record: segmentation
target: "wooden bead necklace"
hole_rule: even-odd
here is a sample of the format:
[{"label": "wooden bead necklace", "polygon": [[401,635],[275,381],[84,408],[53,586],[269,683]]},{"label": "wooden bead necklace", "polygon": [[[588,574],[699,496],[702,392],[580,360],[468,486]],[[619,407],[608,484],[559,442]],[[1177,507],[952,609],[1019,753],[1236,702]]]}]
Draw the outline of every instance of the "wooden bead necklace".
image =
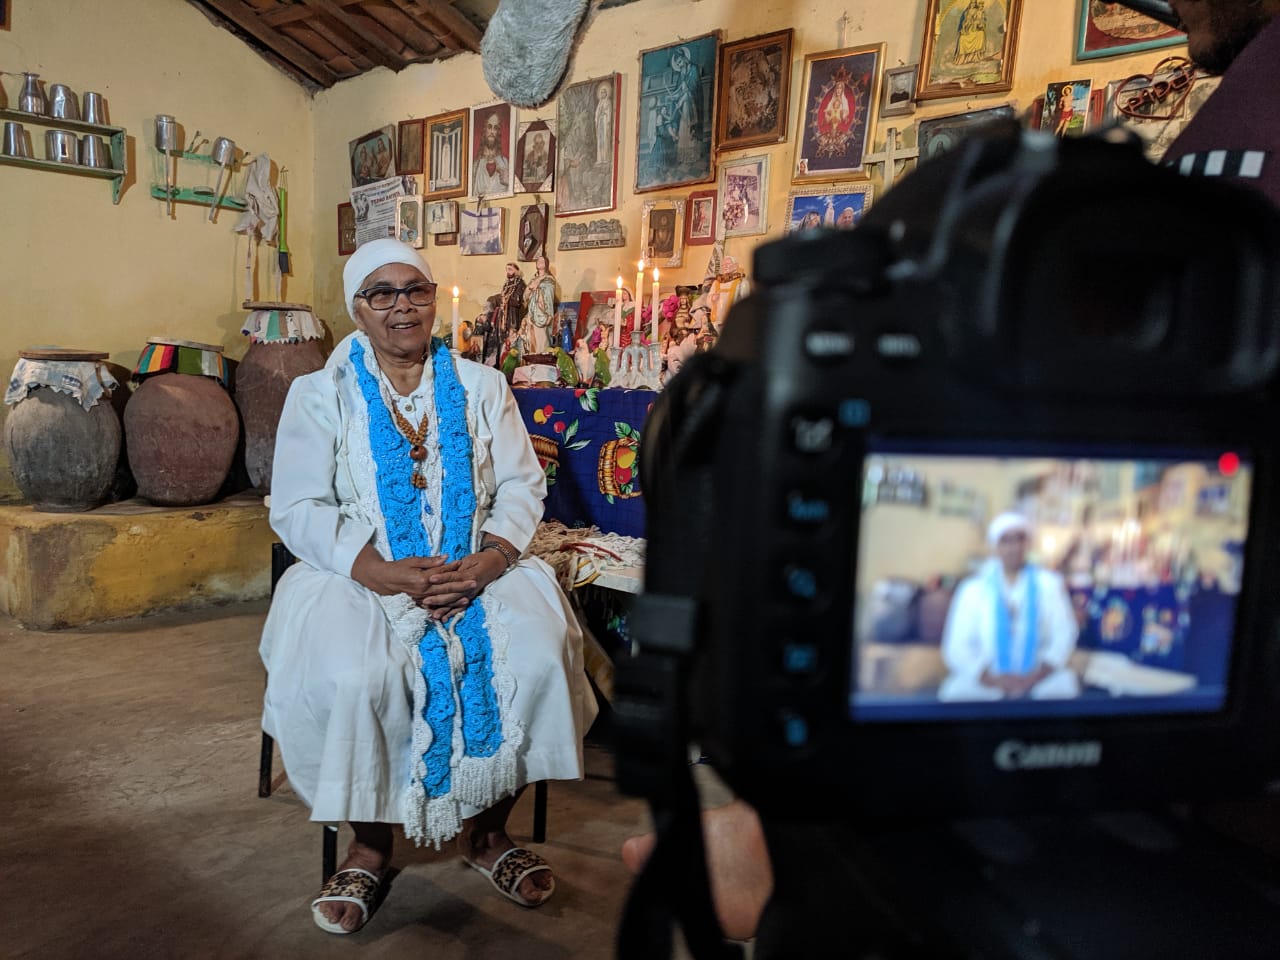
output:
[{"label": "wooden bead necklace", "polygon": [[421,466],[426,457],[425,443],[430,413],[429,408],[425,410],[416,429],[401,412],[394,398],[395,393],[384,371],[379,367],[380,382],[383,388],[384,398],[392,414],[393,420],[398,430],[410,443],[409,456],[414,465],[410,479],[411,484],[418,489],[426,489],[427,481],[421,470]]}]

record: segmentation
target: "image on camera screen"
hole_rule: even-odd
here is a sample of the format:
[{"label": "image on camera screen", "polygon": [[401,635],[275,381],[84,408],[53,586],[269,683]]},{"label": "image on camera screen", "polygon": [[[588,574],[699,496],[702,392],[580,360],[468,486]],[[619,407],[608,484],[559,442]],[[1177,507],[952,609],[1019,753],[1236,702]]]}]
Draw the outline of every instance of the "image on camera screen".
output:
[{"label": "image on camera screen", "polygon": [[1252,467],[1238,452],[1177,450],[1109,452],[1096,449],[1001,450],[896,441],[872,444],[864,466],[857,564],[850,711],[858,722],[1214,712],[1225,704],[1249,513]]}]

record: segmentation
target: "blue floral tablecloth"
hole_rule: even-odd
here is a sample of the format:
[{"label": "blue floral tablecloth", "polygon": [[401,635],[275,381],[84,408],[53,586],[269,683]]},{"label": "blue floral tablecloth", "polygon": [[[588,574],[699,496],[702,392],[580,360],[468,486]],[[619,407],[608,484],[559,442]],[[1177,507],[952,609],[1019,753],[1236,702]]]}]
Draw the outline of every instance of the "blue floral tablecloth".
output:
[{"label": "blue floral tablecloth", "polygon": [[548,491],[543,518],[559,520],[569,526],[598,526],[601,530],[634,537],[644,537],[644,508],[640,490],[638,458],[644,421],[657,395],[653,391],[612,389],[518,388],[513,391],[539,460],[546,474]]}]

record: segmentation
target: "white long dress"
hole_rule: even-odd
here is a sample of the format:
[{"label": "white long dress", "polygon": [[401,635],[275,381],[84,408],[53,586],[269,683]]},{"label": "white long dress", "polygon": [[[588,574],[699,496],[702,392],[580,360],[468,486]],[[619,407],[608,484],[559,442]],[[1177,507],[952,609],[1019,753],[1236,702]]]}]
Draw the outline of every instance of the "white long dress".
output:
[{"label": "white long dress", "polygon": [[[324,370],[296,379],[288,395],[277,433],[270,520],[281,540],[299,560],[280,579],[263,632],[260,652],[268,673],[262,728],[278,741],[290,783],[317,821],[405,822],[404,798],[413,762],[413,690],[418,677],[414,650],[398,627],[395,602],[375,595],[348,576],[357,553],[371,542],[387,557],[386,538],[368,516],[370,456],[369,415],[349,354],[353,339],[364,343],[368,370],[377,369],[364,334],[354,334],[340,344]],[[544,779],[579,779],[583,773],[582,738],[598,710],[583,669],[581,633],[550,568],[537,558],[526,558],[481,593],[493,647],[494,674],[514,755],[516,786]],[[473,440],[477,511],[472,550],[484,531],[505,538],[523,553],[541,517],[545,482],[509,388],[498,371],[455,357],[454,362],[467,399],[467,421]],[[433,549],[440,544],[440,458],[434,422],[428,430],[426,527]],[[413,424],[433,405],[432,364],[427,362],[419,388],[398,403]],[[458,804],[460,816],[471,817],[511,790],[511,783],[497,794]],[[407,597],[399,597],[402,606],[417,612]]]}]

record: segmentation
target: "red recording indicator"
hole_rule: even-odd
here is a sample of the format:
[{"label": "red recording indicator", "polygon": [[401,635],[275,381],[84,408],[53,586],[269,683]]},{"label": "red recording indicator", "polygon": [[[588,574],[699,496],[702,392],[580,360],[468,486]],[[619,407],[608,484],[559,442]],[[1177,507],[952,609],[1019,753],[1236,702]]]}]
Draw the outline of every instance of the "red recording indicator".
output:
[{"label": "red recording indicator", "polygon": [[1218,462],[1218,468],[1221,474],[1225,476],[1233,476],[1238,472],[1240,465],[1240,459],[1238,455],[1228,451],[1220,456]]}]

